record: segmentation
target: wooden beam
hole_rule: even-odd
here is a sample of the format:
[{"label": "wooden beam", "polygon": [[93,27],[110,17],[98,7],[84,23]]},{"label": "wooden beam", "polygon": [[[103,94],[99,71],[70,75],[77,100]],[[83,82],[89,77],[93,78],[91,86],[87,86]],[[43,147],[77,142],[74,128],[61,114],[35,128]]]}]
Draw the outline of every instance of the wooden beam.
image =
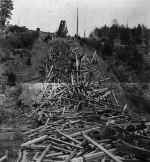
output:
[{"label": "wooden beam", "polygon": [[25,147],[31,145],[31,144],[35,144],[35,143],[43,141],[47,139],[48,137],[49,136],[46,135],[42,136],[38,138],[36,138],[32,140],[22,144],[21,147]]},{"label": "wooden beam", "polygon": [[48,145],[44,151],[43,151],[41,155],[36,161],[37,162],[42,162],[42,161],[49,150],[51,146],[51,145],[52,144]]},{"label": "wooden beam", "polygon": [[112,159],[117,162],[123,162],[121,160],[116,157],[102,146],[96,142],[84,133],[83,134],[84,138],[100,149],[102,151]]},{"label": "wooden beam", "polygon": [[81,145],[81,142],[77,140],[66,134],[65,134],[59,130],[56,131],[61,135],[65,137],[78,144]]}]

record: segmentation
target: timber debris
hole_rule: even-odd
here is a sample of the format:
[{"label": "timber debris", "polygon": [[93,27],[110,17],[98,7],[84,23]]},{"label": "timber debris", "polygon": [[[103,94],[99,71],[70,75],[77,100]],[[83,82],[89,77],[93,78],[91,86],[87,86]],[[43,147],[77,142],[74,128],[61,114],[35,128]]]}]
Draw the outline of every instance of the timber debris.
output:
[{"label": "timber debris", "polygon": [[[22,143],[19,155],[17,162],[29,162],[33,161],[40,162],[89,162],[93,161],[97,162],[101,161],[102,162],[135,162],[150,161],[150,150],[149,146],[150,140],[149,136],[150,132],[150,123],[143,120],[136,114],[131,114],[128,110],[127,105],[121,105],[118,100],[114,89],[109,87],[104,86],[103,82],[107,82],[107,78],[104,78],[98,82],[87,81],[85,76],[84,80],[81,79],[83,74],[79,72],[79,64],[76,56],[76,71],[70,74],[71,83],[66,83],[48,84],[38,97],[37,101],[32,105],[33,111],[26,115],[29,117],[36,120],[38,124],[35,128],[30,129],[23,133],[25,138],[24,143]],[[47,83],[48,82],[54,67],[52,66],[48,75]]]}]

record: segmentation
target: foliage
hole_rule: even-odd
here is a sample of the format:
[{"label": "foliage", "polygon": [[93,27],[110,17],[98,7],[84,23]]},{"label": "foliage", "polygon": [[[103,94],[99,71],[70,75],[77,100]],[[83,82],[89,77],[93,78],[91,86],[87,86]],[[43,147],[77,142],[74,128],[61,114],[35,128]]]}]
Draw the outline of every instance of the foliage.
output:
[{"label": "foliage", "polygon": [[138,25],[132,28],[128,27],[129,26],[120,25],[117,23],[112,23],[114,24],[110,27],[106,25],[100,28],[95,28],[95,29],[90,35],[88,40],[99,41],[101,45],[98,51],[102,53],[103,60],[104,58],[108,64],[108,69],[111,69],[116,75],[121,82],[123,81],[128,82],[143,81],[142,77],[143,78],[147,80],[149,80],[147,76],[146,78],[143,76],[149,72],[149,70],[145,70],[146,65],[144,62],[143,55],[147,54],[146,53],[146,49],[148,52],[148,46],[150,39],[150,30],[143,25]]},{"label": "foliage", "polygon": [[142,69],[143,65],[143,58],[142,54],[139,53],[136,48],[130,46],[126,46],[128,47],[122,49],[118,49],[116,52],[116,56],[115,58],[116,60],[120,60],[130,67],[136,71],[140,71]]},{"label": "foliage", "polygon": [[138,26],[131,28],[130,28],[127,26],[116,24],[114,24],[110,27],[106,26],[106,25],[100,28],[95,28],[93,32],[90,34],[90,38],[95,39],[100,39],[104,37],[106,37],[111,41],[112,41],[119,38],[123,44],[127,44],[128,45],[132,43],[137,44],[141,44],[143,40],[145,40],[149,39],[148,36],[150,34],[150,30],[145,27],[144,25],[140,25],[140,23]]},{"label": "foliage", "polygon": [[28,29],[24,26],[12,25],[14,26],[10,26],[8,29],[9,32],[14,32],[12,33],[16,32],[17,33],[26,32]]},{"label": "foliage", "polygon": [[13,8],[13,4],[12,0],[1,0],[0,3],[0,9],[1,21],[2,25],[6,25],[5,24],[8,18],[9,19],[10,19],[12,14],[12,10],[15,8]]},{"label": "foliage", "polygon": [[2,109],[1,107],[0,112],[0,124],[8,122],[9,118],[10,120],[11,113],[10,112],[8,113],[4,108]]},{"label": "foliage", "polygon": [[7,84],[11,86],[15,86],[16,84],[16,75],[12,72],[8,72],[7,75]]},{"label": "foliage", "polygon": [[7,41],[10,46],[10,47],[15,48],[27,48],[31,49],[35,40],[38,38],[38,35],[36,31],[27,31],[23,32],[10,35],[7,39]]},{"label": "foliage", "polygon": [[87,45],[89,49],[90,48],[93,49],[93,48],[97,50],[100,50],[101,48],[101,42],[97,40],[90,39],[86,38],[82,38],[78,37],[78,40],[81,46]]},{"label": "foliage", "polygon": [[28,48],[32,48],[32,46],[36,38],[38,37],[37,32],[33,31],[33,32],[26,31],[28,32],[24,32],[20,34],[21,43],[23,44],[20,44],[24,47]]},{"label": "foliage", "polygon": [[111,42],[110,41],[106,41],[102,47],[101,49],[103,58],[105,58],[105,56],[112,56],[113,52],[113,46]]}]

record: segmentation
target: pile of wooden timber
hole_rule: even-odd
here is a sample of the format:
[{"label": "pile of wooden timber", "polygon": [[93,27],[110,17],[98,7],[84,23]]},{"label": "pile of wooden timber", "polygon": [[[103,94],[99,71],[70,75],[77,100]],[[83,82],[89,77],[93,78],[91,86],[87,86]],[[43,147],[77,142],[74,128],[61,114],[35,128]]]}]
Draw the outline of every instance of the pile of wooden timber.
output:
[{"label": "pile of wooden timber", "polygon": [[25,140],[21,147],[18,159],[18,162],[29,162],[33,161],[40,162],[80,162],[84,161],[89,162],[93,161],[97,162],[100,161],[107,162],[117,161],[115,162],[149,161],[150,157],[150,149],[148,144],[150,140],[149,136],[150,132],[150,124],[145,121],[141,121],[140,117],[129,113],[126,105],[124,106],[119,105],[117,99],[110,89],[106,88],[101,88],[101,85],[97,83],[89,83],[87,84],[74,84],[76,85],[68,84],[61,84],[54,87],[48,86],[45,88],[35,104],[34,111],[30,113],[30,117],[36,116],[39,121],[42,121],[42,125],[36,128],[24,132]]}]

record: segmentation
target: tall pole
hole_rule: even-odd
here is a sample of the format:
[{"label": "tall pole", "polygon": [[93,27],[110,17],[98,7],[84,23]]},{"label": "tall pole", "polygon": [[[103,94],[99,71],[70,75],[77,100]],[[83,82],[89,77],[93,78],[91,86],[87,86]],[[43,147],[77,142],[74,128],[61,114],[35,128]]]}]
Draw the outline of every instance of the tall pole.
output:
[{"label": "tall pole", "polygon": [[86,38],[86,30],[84,30],[84,38]]},{"label": "tall pole", "polygon": [[79,18],[78,11],[78,7],[77,10],[77,29],[76,34],[78,38],[78,36],[79,32],[78,34],[79,26]]}]

